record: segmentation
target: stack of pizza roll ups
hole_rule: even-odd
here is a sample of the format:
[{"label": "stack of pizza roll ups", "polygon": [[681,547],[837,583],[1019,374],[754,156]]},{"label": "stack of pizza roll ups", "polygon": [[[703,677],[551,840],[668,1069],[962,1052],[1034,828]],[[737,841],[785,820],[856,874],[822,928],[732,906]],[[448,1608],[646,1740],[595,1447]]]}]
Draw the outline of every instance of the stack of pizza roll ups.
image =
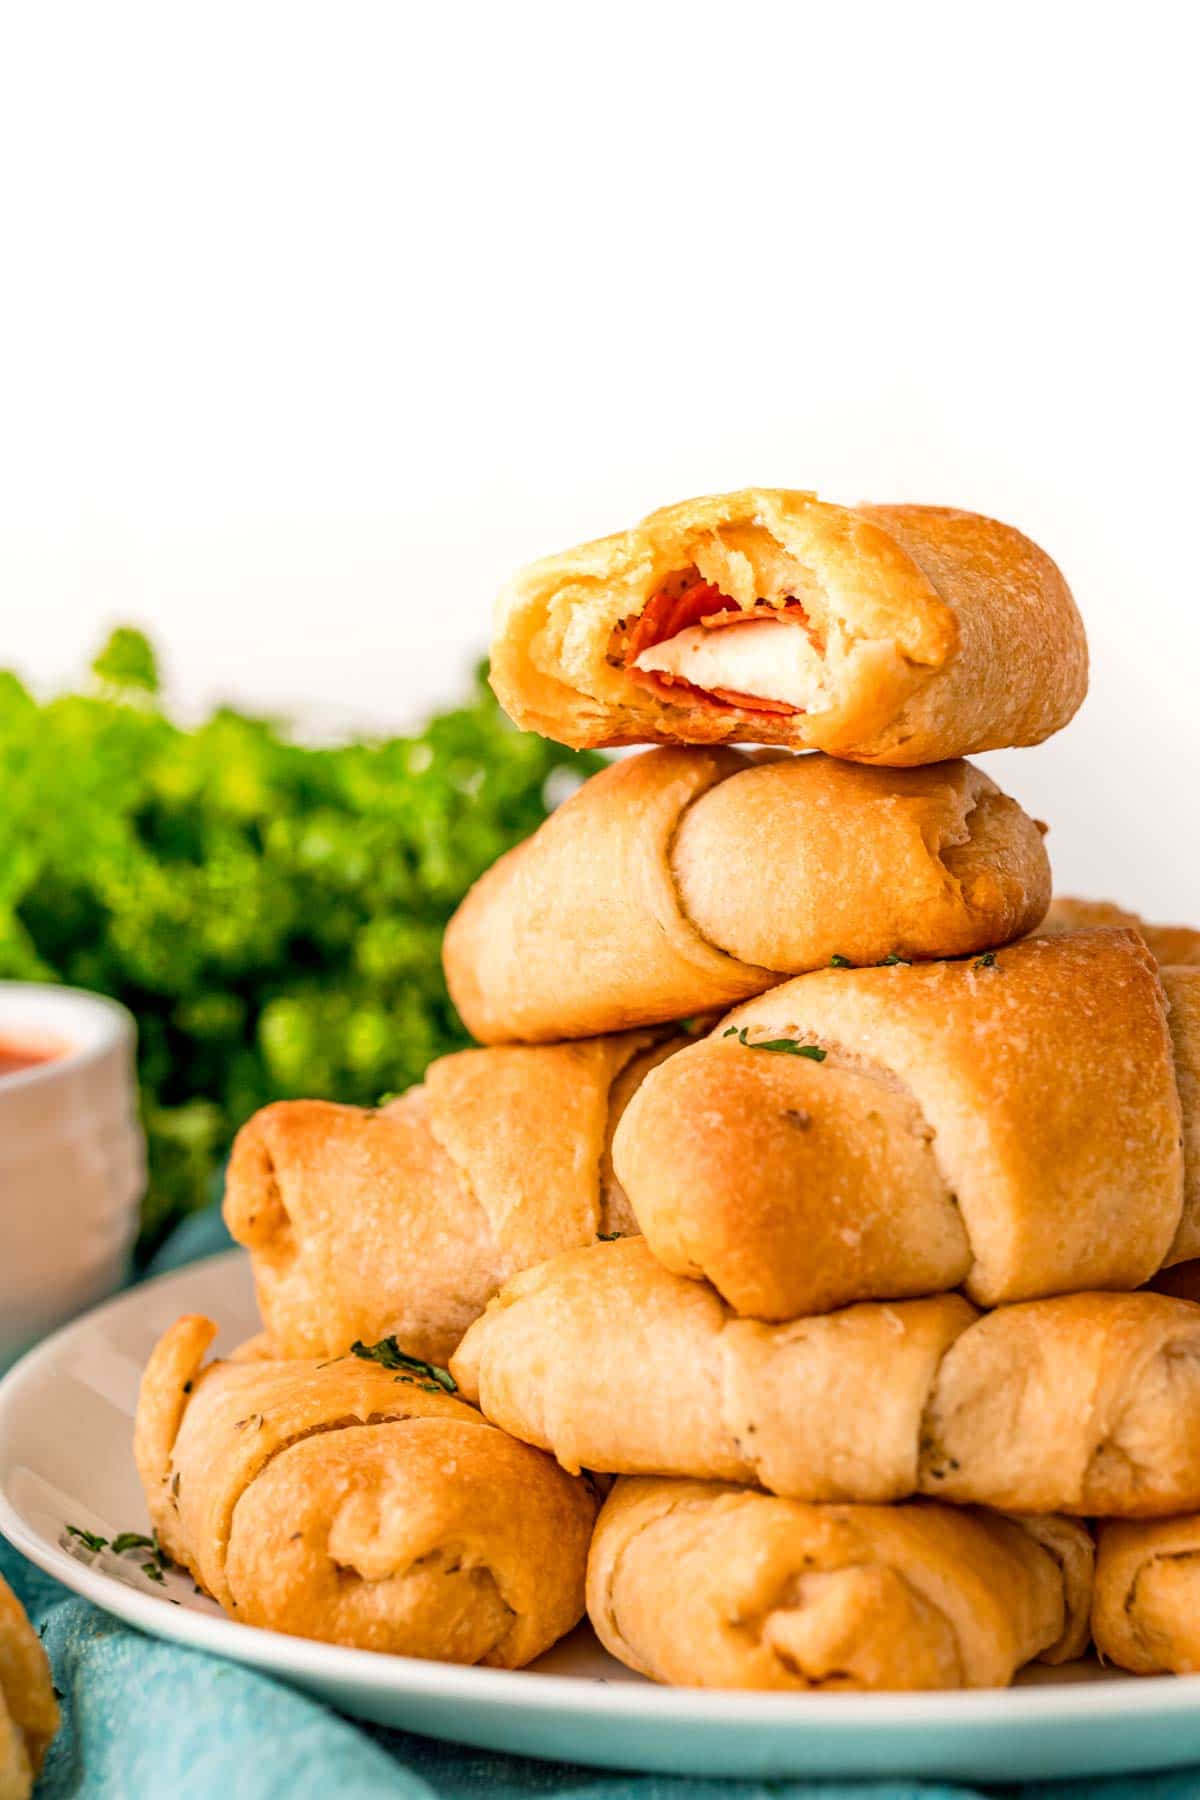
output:
[{"label": "stack of pizza roll ups", "polygon": [[946,508],[825,505],[806,493],[752,490],[670,508],[629,532],[534,565],[501,597],[492,682],[515,722],[576,746],[653,745],[610,763],[479,880],[446,930],[449,992],[478,1047],[435,1061],[421,1085],[375,1112],[310,1100],[272,1105],[243,1128],[229,1168],[225,1216],[252,1261],[264,1330],[230,1360],[205,1364],[210,1323],[182,1320],[156,1350],[144,1385],[137,1454],[160,1541],[236,1618],[374,1649],[517,1666],[587,1614],[611,1654],[660,1682],[789,1690],[1004,1685],[1029,1661],[1078,1658],[1090,1643],[1130,1670],[1200,1665],[1200,1197],[1200,933],[1147,926],[1112,907],[1052,899],[1043,829],[964,756],[1043,740],[1070,720],[1087,690],[1086,639],[1069,590],[1051,559],[1012,528]]}]

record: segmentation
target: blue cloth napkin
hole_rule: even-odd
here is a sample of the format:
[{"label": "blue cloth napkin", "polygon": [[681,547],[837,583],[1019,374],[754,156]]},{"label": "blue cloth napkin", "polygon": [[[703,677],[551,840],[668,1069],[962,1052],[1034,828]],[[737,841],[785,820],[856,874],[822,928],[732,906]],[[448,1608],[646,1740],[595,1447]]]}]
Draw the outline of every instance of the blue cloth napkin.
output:
[{"label": "blue cloth napkin", "polygon": [[[300,1800],[365,1800],[393,1796],[409,1800],[524,1800],[528,1797],[654,1800],[702,1800],[718,1794],[738,1800],[870,1800],[965,1800],[986,1790],[954,1784],[884,1783],[727,1782],[622,1774],[481,1752],[354,1723],[319,1703],[253,1671],[145,1636],[100,1612],[37,1571],[0,1539],[0,1567],[42,1632],[62,1698],[64,1726],[50,1752],[38,1791],[39,1800]],[[1057,1800],[1094,1795],[1117,1800],[1200,1800],[1200,1770],[1143,1779],[1030,1786],[1002,1791],[1019,1800]],[[148,1271],[158,1274],[229,1245],[216,1210],[186,1221]]]}]

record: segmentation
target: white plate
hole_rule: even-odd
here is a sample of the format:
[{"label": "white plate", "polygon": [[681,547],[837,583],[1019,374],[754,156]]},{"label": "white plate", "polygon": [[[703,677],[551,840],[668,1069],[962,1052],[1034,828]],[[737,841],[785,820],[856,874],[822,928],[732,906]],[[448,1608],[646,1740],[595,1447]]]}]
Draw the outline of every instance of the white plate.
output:
[{"label": "white plate", "polygon": [[178,1574],[159,1589],[140,1573],[137,1558],[91,1557],[64,1533],[68,1521],[106,1536],[145,1528],[146,1516],[129,1446],[140,1369],[159,1334],[183,1312],[203,1312],[221,1320],[226,1348],[258,1329],[248,1263],[235,1251],[142,1286],[85,1316],[30,1353],[0,1384],[0,1531],[41,1568],[109,1612],[154,1635],[243,1662],[317,1695],[349,1714],[452,1741],[566,1761],[709,1776],[945,1776],[980,1782],[1149,1770],[1200,1761],[1200,1677],[1137,1679],[1104,1677],[1093,1662],[1033,1671],[1012,1690],[946,1694],[794,1696],[663,1689],[645,1682],[606,1656],[585,1626],[526,1672],[463,1668],[328,1646],[234,1624]]}]

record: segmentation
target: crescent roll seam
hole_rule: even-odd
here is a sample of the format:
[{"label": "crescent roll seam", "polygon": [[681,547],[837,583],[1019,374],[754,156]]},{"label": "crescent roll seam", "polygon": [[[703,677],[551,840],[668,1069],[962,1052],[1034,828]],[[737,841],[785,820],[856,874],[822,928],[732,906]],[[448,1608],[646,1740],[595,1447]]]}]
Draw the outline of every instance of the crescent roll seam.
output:
[{"label": "crescent roll seam", "polygon": [[974,1687],[1004,1684],[1029,1660],[1060,1661],[1086,1637],[1092,1591],[1093,1551],[1088,1532],[1076,1522],[1045,1516],[1017,1519],[975,1508],[955,1510],[924,1501],[901,1507],[804,1504],[709,1481],[624,1477],[616,1483],[598,1520],[588,1563],[588,1610],[603,1645],[620,1659],[654,1680],[702,1686],[805,1690]]},{"label": "crescent roll seam", "polygon": [[488,1299],[518,1270],[602,1233],[636,1230],[629,1203],[611,1160],[616,1127],[641,1081],[706,1027],[691,1023],[686,1031],[673,1023],[579,1041],[469,1049],[434,1061],[421,1084],[375,1112],[318,1101],[280,1101],[255,1114],[237,1135],[226,1179],[224,1217],[233,1237],[249,1248],[267,1346],[276,1356],[340,1355],[355,1341],[395,1336],[402,1351],[442,1364]]},{"label": "crescent roll seam", "polygon": [[[614,1474],[757,1483],[776,1494],[808,1502],[877,1503],[919,1495],[1018,1513],[1155,1516],[1200,1504],[1200,1306],[1158,1294],[1093,1292],[1026,1302],[981,1314],[958,1294],[890,1303],[866,1302],[782,1326],[734,1317],[712,1288],[661,1268],[641,1238],[568,1252],[516,1279],[468,1331],[451,1364],[462,1391],[502,1428],[554,1454],[569,1471],[584,1466]],[[597,1361],[594,1340],[602,1332],[606,1354]]]},{"label": "crescent roll seam", "polygon": [[[348,1356],[326,1361],[218,1360],[196,1369],[214,1327],[202,1318],[184,1318],[159,1341],[143,1376],[135,1429],[135,1456],[152,1521],[165,1548],[226,1610],[248,1623],[332,1642],[455,1661],[519,1666],[539,1654],[581,1617],[587,1537],[595,1515],[595,1494],[437,1386],[429,1393],[376,1362]],[[184,1411],[165,1465],[162,1448],[180,1405]]]},{"label": "crescent roll seam", "polygon": [[[1049,868],[1042,839],[1033,821],[980,771],[963,761],[898,771],[864,768],[818,755],[755,757],[731,749],[676,748],[655,749],[610,765],[581,786],[531,837],[496,863],[470,890],[447,927],[442,956],[451,995],[468,1029],[483,1043],[539,1042],[609,1033],[734,1006],[840,955],[863,965],[899,956],[926,961],[989,950],[1033,929],[1050,900]],[[747,866],[757,871],[753,884],[731,880],[728,872]]]},{"label": "crescent roll seam", "polygon": [[970,1298],[988,1306],[1082,1289],[1131,1289],[1200,1248],[1200,979],[1200,970],[1158,971],[1140,939],[1125,929],[1030,938],[971,959],[886,968],[840,967],[796,977],[736,1009],[707,1036],[647,1076],[620,1123],[613,1145],[616,1170],[651,1249],[673,1272],[705,1277],[745,1316],[781,1320],[870,1299],[902,1299],[964,1286]]},{"label": "crescent roll seam", "polygon": [[1109,1519],[1098,1521],[1096,1577],[1092,1611],[1092,1631],[1099,1659],[1138,1674],[1197,1672],[1200,1665],[1200,1517],[1194,1511],[1173,1517],[1130,1521]]},{"label": "crescent roll seam", "polygon": [[686,821],[699,802],[734,777],[748,771],[743,768],[729,770],[701,792],[691,796],[680,809],[665,845],[664,864],[669,877],[677,915],[687,928],[688,932],[705,951],[720,959],[735,974],[757,980],[762,977],[767,985],[774,979],[775,971],[745,961],[710,936],[689,910],[679,882],[675,859],[677,846]]},{"label": "crescent roll seam", "polygon": [[[330,1421],[325,1421],[297,1430],[275,1444],[260,1458],[250,1462],[241,1472],[244,1478],[242,1488],[232,1499],[218,1522],[216,1538],[223,1587],[227,1587],[225,1571],[237,1510],[256,1482],[262,1478],[276,1461],[298,1445],[321,1436],[389,1424],[402,1425],[422,1416],[409,1411],[379,1410],[361,1418],[352,1414]],[[257,1418],[261,1429],[261,1415],[250,1413],[243,1421],[235,1422],[234,1429],[249,1428]],[[204,1577],[197,1573],[197,1578],[203,1585]],[[214,1598],[222,1599],[222,1595],[214,1594]],[[236,1600],[230,1601],[236,1607]]]}]

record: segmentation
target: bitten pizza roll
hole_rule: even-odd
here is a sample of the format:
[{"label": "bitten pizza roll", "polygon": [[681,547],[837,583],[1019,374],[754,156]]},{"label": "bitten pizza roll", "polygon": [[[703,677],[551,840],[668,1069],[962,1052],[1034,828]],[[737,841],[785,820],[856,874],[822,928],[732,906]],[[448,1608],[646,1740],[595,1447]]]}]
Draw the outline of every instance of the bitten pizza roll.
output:
[{"label": "bitten pizza roll", "polygon": [[673,1275],[656,1262],[642,1238],[572,1250],[515,1278],[468,1331],[450,1366],[463,1394],[505,1431],[553,1453],[565,1469],[752,1482],[786,1497],[815,1502],[884,1502],[922,1495],[1020,1512],[1152,1517],[1200,1506],[1200,1307],[1156,1294],[1086,1293],[1012,1305],[981,1316],[958,1293],[891,1303],[866,1303],[780,1325],[735,1317],[710,1286]]},{"label": "bitten pizza roll", "polygon": [[135,1429],[135,1455],[153,1525],[164,1548],[232,1616],[245,1623],[338,1644],[439,1660],[517,1668],[536,1657],[575,1624],[582,1613],[584,1566],[596,1507],[590,1485],[565,1475],[547,1458],[506,1436],[445,1390],[445,1370],[403,1371],[352,1356],[332,1362],[202,1362],[217,1328],[195,1316],[179,1320],[157,1345],[143,1378]]},{"label": "bitten pizza roll", "polygon": [[1087,1635],[1093,1546],[1084,1527],[1059,1519],[1021,1520],[928,1504],[892,1507],[807,1505],[714,1483],[636,1479],[619,1480],[601,1511],[588,1562],[588,1613],[606,1650],[656,1682],[703,1687],[838,1691],[975,1688],[1007,1685],[1021,1666],[1035,1658],[1055,1663],[1082,1654]]},{"label": "bitten pizza roll", "polygon": [[515,723],[576,747],[628,744],[760,742],[894,766],[917,765],[998,747],[1038,743],[1069,722],[1087,691],[1087,650],[1083,628],[1067,584],[1051,559],[1013,527],[943,506],[832,506],[805,492],[752,489],[668,507],[628,532],[538,562],[516,577],[498,603],[491,662],[493,687]]},{"label": "bitten pizza roll", "polygon": [[775,988],[740,1009],[647,1078],[622,1119],[614,1144],[614,1165],[650,1248],[672,1271],[709,1279],[738,1313],[784,1320],[859,1300],[924,1295],[959,1286],[983,1306],[1088,1288],[1137,1288],[1166,1262],[1200,1253],[1200,970],[1158,971],[1134,932],[1099,930],[1030,940],[965,961],[811,973]]},{"label": "bitten pizza roll", "polygon": [[29,1800],[46,1752],[59,1727],[60,1717],[47,1656],[39,1639],[12,1590],[0,1576],[0,1800]]},{"label": "bitten pizza roll", "polygon": [[586,1036],[726,1007],[840,955],[865,964],[896,956],[925,959],[983,951],[1033,929],[1049,901],[1049,868],[1038,827],[980,771],[960,761],[905,771],[867,769],[821,757],[757,757],[732,750],[661,749],[619,762],[595,775],[527,840],[499,860],[471,890],[446,929],[443,959],[451,994],[470,1032],[483,1042]]},{"label": "bitten pizza roll", "polygon": [[269,1354],[340,1355],[358,1338],[370,1343],[391,1335],[411,1354],[443,1362],[495,1290],[516,1271],[565,1248],[594,1241],[598,1234],[633,1229],[630,1211],[611,1167],[611,1137],[622,1110],[646,1072],[689,1039],[682,1034],[646,1032],[576,1044],[465,1051],[433,1062],[423,1084],[377,1112],[318,1101],[280,1102],[261,1111],[244,1127],[235,1144],[226,1182],[225,1218],[234,1237],[250,1249]]},{"label": "bitten pizza roll", "polygon": [[1039,929],[1040,932],[1071,932],[1102,927],[1136,929],[1161,967],[1200,965],[1200,930],[1183,925],[1160,925],[1147,922],[1138,915],[1109,902],[1055,896]]},{"label": "bitten pizza roll", "polygon": [[1165,1519],[1129,1521],[1101,1521],[1097,1527],[1097,1555],[1092,1630],[1099,1655],[1124,1669],[1140,1674],[1200,1672],[1200,1515],[1194,1513]]}]

